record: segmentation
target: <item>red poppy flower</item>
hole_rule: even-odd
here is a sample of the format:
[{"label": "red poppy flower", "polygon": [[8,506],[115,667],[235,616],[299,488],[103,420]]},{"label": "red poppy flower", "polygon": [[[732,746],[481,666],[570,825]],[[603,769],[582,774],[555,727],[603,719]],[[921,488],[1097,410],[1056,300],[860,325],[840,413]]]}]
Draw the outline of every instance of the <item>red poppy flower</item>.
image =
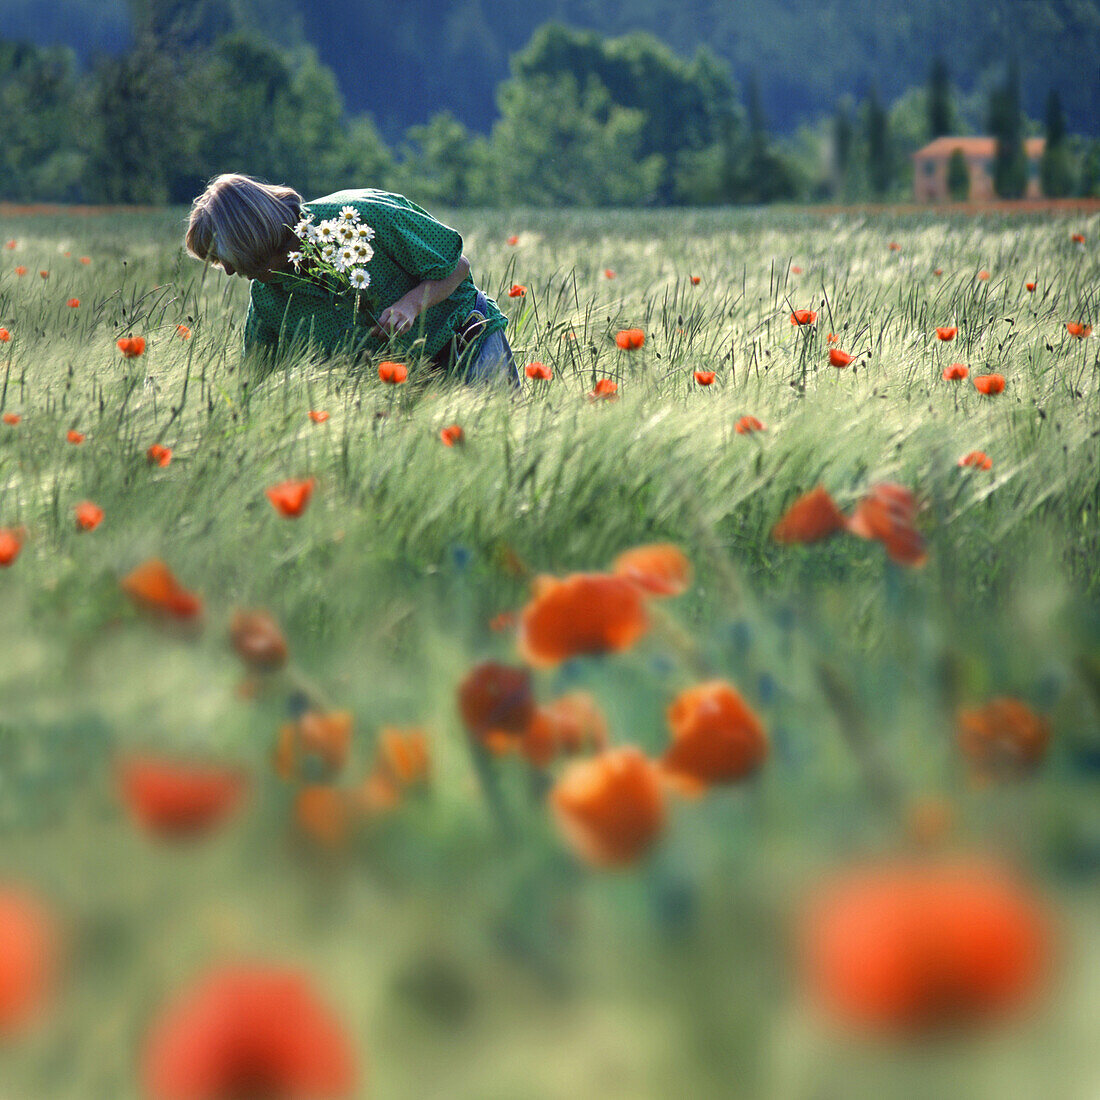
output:
[{"label": "red poppy flower", "polygon": [[202,612],[202,601],[199,595],[183,588],[165,563],[159,559],[150,559],[135,569],[120,581],[120,587],[142,608],[153,613],[180,619],[192,619]]},{"label": "red poppy flower", "polygon": [[984,375],[978,375],[973,378],[973,383],[976,389],[981,393],[985,395],[994,395],[1002,393],[1005,387],[1005,379],[1003,375],[996,373]]},{"label": "red poppy flower", "polygon": [[791,324],[797,326],[811,325],[816,322],[817,314],[815,311],[803,309],[792,311],[790,318]]},{"label": "red poppy flower", "polygon": [[604,274],[605,278],[609,279],[613,279],[616,277],[616,273],[614,270],[607,268],[609,269],[604,269]]},{"label": "red poppy flower", "polygon": [[823,485],[816,488],[800,497],[794,502],[773,528],[771,534],[775,541],[786,543],[794,542],[811,543],[827,538],[845,528],[846,520]]},{"label": "red poppy flower", "polygon": [[937,327],[936,332],[937,336],[940,341],[948,342],[954,340],[957,334],[958,330],[957,326],[949,327]]},{"label": "red poppy flower", "polygon": [[67,302],[68,308],[79,308],[80,304],[81,304],[79,299],[74,297],[75,298],[70,298]]},{"label": "red poppy flower", "polygon": [[318,424],[326,422],[330,418],[330,414],[326,411],[320,410],[310,410],[308,414],[310,421]]},{"label": "red poppy flower", "polygon": [[379,378],[384,382],[390,384],[399,384],[403,383],[407,380],[408,370],[404,364],[390,361],[384,361],[380,363],[378,370]]},{"label": "red poppy flower", "polygon": [[279,669],[286,664],[288,657],[287,643],[275,618],[263,609],[251,610],[238,609],[233,612],[229,628],[231,645],[247,666],[256,671],[264,672]]},{"label": "red poppy flower", "polygon": [[943,275],[943,268],[938,268],[933,271],[934,276],[938,277]]},{"label": "red poppy flower", "polygon": [[123,337],[116,341],[118,347],[124,357],[129,358],[139,357],[144,354],[146,345],[144,337],[138,336],[134,337]]},{"label": "red poppy flower", "polygon": [[637,861],[655,842],[665,825],[665,798],[658,767],[636,747],[626,747],[606,750],[591,758],[571,763],[551,790],[549,801],[558,825],[567,841],[582,858],[597,867],[622,867]]},{"label": "red poppy flower", "polygon": [[172,458],[172,450],[159,444],[153,444],[148,449],[146,453],[147,460],[149,464],[164,467],[168,466]]},{"label": "red poppy flower", "polygon": [[889,483],[881,483],[872,487],[871,491],[857,506],[847,525],[850,532],[865,539],[874,539],[882,542],[889,557],[900,564],[915,566],[923,565],[927,557],[923,538],[915,527],[917,504],[913,493],[905,487]]},{"label": "red poppy flower", "polygon": [[511,246],[517,245],[519,241],[518,235],[512,235],[507,238],[507,244]]},{"label": "red poppy flower", "polygon": [[10,566],[17,558],[22,548],[23,538],[22,531],[18,529],[0,528],[0,567],[5,568]]},{"label": "red poppy flower", "polygon": [[532,362],[526,365],[525,371],[527,378],[548,381],[552,378],[552,369],[540,362]]},{"label": "red poppy flower", "polygon": [[1036,288],[1036,282],[1026,282],[1025,285],[1025,289],[1029,292],[1034,292]]},{"label": "red poppy flower", "polygon": [[594,389],[589,395],[590,400],[604,399],[605,400],[616,400],[618,396],[617,391],[617,383],[609,379],[599,379]]},{"label": "red poppy flower", "polygon": [[28,271],[27,267],[23,265],[19,265],[14,269],[15,273],[18,277],[22,277],[26,275]]},{"label": "red poppy flower", "polygon": [[631,580],[650,596],[674,596],[682,594],[690,586],[692,575],[690,562],[679,548],[672,544],[650,544],[629,549],[618,555],[612,565],[612,573]]},{"label": "red poppy flower", "polygon": [[5,245],[6,249],[10,250],[14,250],[17,246],[17,240],[11,239]]},{"label": "red poppy flower", "polygon": [[983,706],[960,710],[957,716],[957,735],[960,748],[969,761],[982,772],[1006,775],[1019,775],[1032,771],[1042,762],[1049,745],[1051,730],[1049,722],[1021,701],[1010,697],[998,697]]},{"label": "red poppy flower", "polygon": [[738,434],[750,434],[754,432],[766,430],[766,425],[756,417],[751,415],[745,415],[740,418],[736,424],[735,429]]},{"label": "red poppy flower", "polygon": [[994,866],[972,861],[959,860],[862,867],[841,874],[814,891],[801,921],[800,958],[804,980],[821,1007],[843,1022],[879,1032],[911,1034],[980,1023],[1023,1005],[1038,992],[1048,974],[1052,950],[1051,922],[1045,907],[1035,893]]},{"label": "red poppy flower", "polygon": [[890,242],[888,246],[889,250],[894,251],[900,251],[901,247],[899,243],[895,242]]},{"label": "red poppy flower", "polygon": [[837,348],[831,348],[829,351],[829,361],[831,365],[837,368],[844,368],[851,364],[855,359],[855,357]]},{"label": "red poppy flower", "polygon": [[0,887],[0,1037],[9,1038],[26,1029],[48,1000],[57,973],[59,933],[53,914],[39,898],[23,888],[6,885]]},{"label": "red poppy flower", "polygon": [[79,257],[79,262],[84,265],[89,265],[91,262],[91,258],[86,256]]},{"label": "red poppy flower", "polygon": [[508,666],[497,662],[487,661],[474,665],[458,687],[458,708],[464,724],[470,736],[487,747],[494,748],[516,744],[527,728],[536,712],[532,693],[530,675],[526,669]]},{"label": "red poppy flower", "polygon": [[1075,338],[1086,338],[1092,333],[1092,326],[1081,322],[1067,322],[1065,326],[1068,333]]},{"label": "red poppy flower", "polygon": [[792,266],[790,270],[794,274],[801,274],[803,269],[799,266]]},{"label": "red poppy flower", "polygon": [[715,372],[711,371],[698,371],[694,372],[695,380],[699,386],[709,386],[714,383],[716,376]]},{"label": "red poppy flower", "polygon": [[190,328],[185,324],[180,323],[176,327],[176,335],[182,340],[190,339],[192,334]]},{"label": "red poppy flower", "polygon": [[380,731],[377,746],[376,768],[402,786],[407,787],[426,782],[430,773],[431,758],[427,735],[424,730],[416,727],[405,729],[384,726]]},{"label": "red poppy flower", "polygon": [[692,285],[699,285],[701,281],[701,276],[691,275],[690,277],[690,281]]},{"label": "red poppy flower", "polygon": [[39,273],[40,277],[45,280],[49,278],[49,270],[40,270]]},{"label": "red poppy flower", "polygon": [[350,711],[329,711],[307,710],[294,721],[282,724],[277,734],[275,754],[275,771],[284,779],[299,777],[306,773],[331,779],[344,768],[349,753],[353,731],[353,717]]},{"label": "red poppy flower", "polygon": [[69,430],[66,436],[67,440],[70,444],[77,445],[82,444],[86,438],[84,434],[74,430]]},{"label": "red poppy flower", "polygon": [[989,471],[992,467],[992,460],[984,452],[975,450],[968,453],[958,460],[959,467],[973,467]]},{"label": "red poppy flower", "polygon": [[983,269],[978,272],[977,278],[982,281],[988,281],[990,278],[990,271]]},{"label": "red poppy flower", "polygon": [[526,758],[535,766],[545,767],[559,754],[575,754],[590,749],[603,749],[607,746],[608,730],[606,720],[591,694],[581,691],[562,696],[543,706],[538,707],[522,738],[520,748]]},{"label": "red poppy flower", "polygon": [[21,417],[18,413],[3,413],[3,423],[14,426],[20,423]]},{"label": "red poppy flower", "polygon": [[1084,234],[1079,233],[1075,233],[1071,235],[1071,240],[1076,243],[1084,244],[1086,239]]},{"label": "red poppy flower", "polygon": [[544,576],[536,580],[533,597],[522,611],[519,642],[522,654],[529,663],[538,666],[555,665],[578,655],[619,651],[629,648],[648,630],[649,622],[642,590],[631,579],[611,574],[573,574],[563,579]]},{"label": "red poppy flower", "polygon": [[508,297],[513,298],[522,297],[526,295],[527,290],[526,286],[518,284],[513,284],[508,291]]},{"label": "red poppy flower", "polygon": [[641,348],[645,342],[645,335],[642,329],[634,328],[619,331],[615,337],[616,344],[620,349],[627,350],[635,350]]},{"label": "red poppy flower", "polygon": [[75,507],[75,517],[78,530],[83,531],[92,531],[103,521],[104,513],[102,509],[90,501],[84,501]]},{"label": "red poppy flower", "polygon": [[247,788],[247,781],[243,773],[236,769],[211,764],[189,763],[146,756],[138,756],[121,761],[117,770],[120,797],[136,823],[148,832],[161,838],[176,839],[201,835],[220,825],[238,809]]},{"label": "red poppy flower", "polygon": [[0,341],[5,343],[11,341],[11,335],[10,331],[5,328],[0,328]]},{"label": "red poppy flower", "polygon": [[293,518],[300,516],[304,511],[311,498],[315,483],[314,477],[302,480],[290,479],[269,488],[265,492],[275,509],[284,517]]},{"label": "red poppy flower", "polygon": [[840,336],[834,333],[830,332],[827,336],[827,345],[834,345],[839,344]]},{"label": "red poppy flower", "polygon": [[352,822],[352,814],[355,807],[355,797],[351,792],[325,784],[310,784],[300,788],[295,798],[293,815],[298,828],[315,843],[331,848],[336,848],[344,844],[347,839]]},{"label": "red poppy flower", "polygon": [[464,431],[459,424],[454,424],[442,429],[440,433],[441,440],[446,446],[451,447],[462,444],[465,440]]},{"label": "red poppy flower", "polygon": [[969,370],[967,366],[961,363],[953,363],[944,369],[942,376],[944,380],[953,381],[965,380],[969,374]]},{"label": "red poppy flower", "polygon": [[355,1058],[349,1037],[318,996],[308,976],[294,971],[256,965],[223,968],[213,971],[173,1000],[157,1019],[145,1046],[143,1074],[145,1094],[152,1100],[241,1100],[246,1096],[288,1100],[330,1100],[352,1096],[358,1086]]},{"label": "red poppy flower", "polygon": [[716,680],[698,685],[683,692],[674,700],[666,714],[673,739],[661,765],[672,774],[703,785],[734,782],[754,772],[768,755],[768,741],[762,724],[737,691],[728,683]]}]

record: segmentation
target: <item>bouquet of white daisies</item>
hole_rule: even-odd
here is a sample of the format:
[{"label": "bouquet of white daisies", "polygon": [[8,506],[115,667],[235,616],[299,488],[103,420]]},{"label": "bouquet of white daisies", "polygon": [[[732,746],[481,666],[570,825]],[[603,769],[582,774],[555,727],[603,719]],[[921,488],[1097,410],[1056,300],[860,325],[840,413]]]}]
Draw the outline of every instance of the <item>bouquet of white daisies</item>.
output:
[{"label": "bouquet of white daisies", "polygon": [[287,257],[295,271],[320,279],[337,290],[350,289],[358,294],[370,285],[370,275],[366,269],[374,253],[371,242],[375,235],[374,229],[362,222],[358,211],[353,206],[343,206],[337,217],[314,223],[312,214],[306,213],[292,231],[301,243],[300,250],[290,252]]}]

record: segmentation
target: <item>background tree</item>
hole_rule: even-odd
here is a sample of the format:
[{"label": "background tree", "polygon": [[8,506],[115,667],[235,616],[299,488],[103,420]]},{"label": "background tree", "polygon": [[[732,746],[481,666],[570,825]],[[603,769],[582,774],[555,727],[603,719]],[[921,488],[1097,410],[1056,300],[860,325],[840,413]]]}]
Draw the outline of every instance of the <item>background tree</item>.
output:
[{"label": "background tree", "polygon": [[742,201],[753,203],[766,203],[793,198],[796,191],[793,175],[783,159],[771,146],[758,82],[754,74],[748,82],[748,122],[749,130],[747,155],[738,198]]},{"label": "background tree", "polygon": [[1072,157],[1067,141],[1065,117],[1057,90],[1052,88],[1048,94],[1045,116],[1045,145],[1040,167],[1040,177],[1044,196],[1056,198],[1068,196],[1073,190],[1073,172]]},{"label": "background tree", "polygon": [[876,87],[872,86],[865,105],[865,124],[868,174],[873,194],[878,197],[885,195],[891,185],[893,174],[889,144],[888,120]]},{"label": "background tree", "polygon": [[954,202],[966,202],[970,196],[970,176],[965,156],[960,148],[956,148],[952,152],[948,161],[946,182],[949,195]]},{"label": "background tree", "polygon": [[423,205],[475,206],[491,204],[490,152],[487,140],[482,135],[473,135],[449,112],[444,111],[433,116],[426,125],[411,127],[400,150],[401,160],[394,170],[393,186]]},{"label": "background tree", "polygon": [[848,177],[852,158],[854,135],[851,112],[851,102],[847,97],[838,102],[832,124],[832,148],[833,186],[834,194],[839,197],[847,194]]},{"label": "background tree", "polygon": [[929,72],[927,104],[928,110],[928,135],[930,139],[954,133],[955,124],[949,73],[946,61],[941,57],[936,57],[933,61]]},{"label": "background tree", "polygon": [[1009,199],[1022,197],[1026,192],[1028,167],[1023,141],[1023,119],[1020,101],[1020,78],[1018,62],[1014,58],[1009,64],[1004,83],[991,92],[989,111],[989,129],[996,140],[993,171],[994,190],[998,196]]}]

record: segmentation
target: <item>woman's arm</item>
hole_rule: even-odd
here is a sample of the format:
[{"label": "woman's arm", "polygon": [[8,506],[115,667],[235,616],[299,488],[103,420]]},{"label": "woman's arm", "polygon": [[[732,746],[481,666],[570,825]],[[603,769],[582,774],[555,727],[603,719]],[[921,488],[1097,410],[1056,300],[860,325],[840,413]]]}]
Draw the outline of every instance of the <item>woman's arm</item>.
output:
[{"label": "woman's arm", "polygon": [[449,298],[469,274],[470,266],[468,259],[462,254],[452,274],[441,279],[423,281],[382,311],[371,333],[376,336],[401,335],[411,330],[420,313]]}]

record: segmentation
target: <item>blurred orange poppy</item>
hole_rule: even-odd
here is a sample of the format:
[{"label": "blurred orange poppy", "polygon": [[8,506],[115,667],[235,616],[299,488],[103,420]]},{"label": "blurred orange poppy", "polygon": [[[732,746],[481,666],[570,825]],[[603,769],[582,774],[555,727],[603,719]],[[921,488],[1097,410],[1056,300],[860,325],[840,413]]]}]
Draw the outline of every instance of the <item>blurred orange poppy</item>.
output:
[{"label": "blurred orange poppy", "polygon": [[652,846],[664,828],[666,818],[665,798],[658,767],[635,746],[606,750],[591,758],[570,763],[552,789],[548,799],[557,823],[567,841],[580,857],[597,867],[623,867],[636,861]]},{"label": "blurred orange poppy", "polygon": [[642,329],[634,328],[619,331],[615,337],[615,342],[620,349],[627,350],[632,350],[640,348],[645,344],[645,335]]},{"label": "blurred orange poppy", "polygon": [[238,809],[247,788],[247,781],[243,773],[237,769],[208,764],[190,763],[147,756],[123,758],[117,769],[120,796],[134,821],[149,833],[159,837],[173,839],[195,836],[209,831],[221,824]]},{"label": "blurred orange poppy", "polygon": [[934,276],[938,277],[943,275],[943,268],[936,268],[933,272]]},{"label": "blurred orange poppy", "polygon": [[24,888],[10,885],[0,885],[0,1038],[10,1038],[28,1027],[48,1000],[56,978],[59,949],[59,931],[53,914],[41,899]]},{"label": "blurred orange poppy", "polygon": [[969,860],[870,865],[841,873],[813,892],[801,918],[800,963],[807,987],[823,1009],[841,1021],[874,1031],[911,1035],[952,1026],[977,1024],[1023,1005],[1039,991],[1048,976],[1052,952],[1052,926],[1045,904],[1032,890],[994,866]]},{"label": "blurred orange poppy", "polygon": [[855,357],[837,348],[833,348],[829,350],[829,362],[833,367],[840,368],[845,368],[853,362]]},{"label": "blurred orange poppy", "polygon": [[408,368],[403,364],[390,361],[384,361],[380,363],[378,370],[379,378],[384,382],[390,384],[400,384],[406,382],[408,374]]},{"label": "blurred orange poppy", "polygon": [[790,269],[792,274],[801,274],[803,270],[801,266],[793,265]]},{"label": "blurred orange poppy", "polygon": [[527,290],[526,286],[518,284],[513,284],[508,291],[508,296],[512,298],[521,297],[526,295]]},{"label": "blurred orange poppy", "polygon": [[104,516],[103,510],[92,502],[84,501],[75,507],[75,518],[78,531],[92,531],[101,523]]},{"label": "blurred orange poppy", "polygon": [[176,335],[182,340],[190,339],[192,334],[189,326],[181,323],[176,325]]},{"label": "blurred orange poppy", "polygon": [[1093,326],[1079,322],[1067,322],[1065,326],[1068,333],[1075,338],[1086,338],[1091,334]]},{"label": "blurred orange poppy", "polygon": [[550,368],[541,362],[532,362],[526,365],[525,371],[527,378],[548,381],[552,379],[552,372]]},{"label": "blurred orange poppy", "polygon": [[609,279],[613,279],[616,277],[616,273],[614,270],[607,268],[609,269],[604,269],[604,274],[605,278]]},{"label": "blurred orange poppy", "polygon": [[17,246],[17,242],[14,238],[6,242],[5,248],[9,250],[14,250]]},{"label": "blurred orange poppy", "polygon": [[141,356],[145,352],[146,343],[144,338],[140,336],[134,337],[125,337],[121,338],[116,341],[118,347],[125,358],[133,358]]},{"label": "blurred orange poppy", "polygon": [[11,426],[14,426],[19,424],[21,420],[21,416],[17,413],[3,413],[3,422]]},{"label": "blurred orange poppy", "polygon": [[310,410],[308,414],[309,418],[312,422],[320,424],[325,422],[329,419],[330,415],[327,411],[319,410]]},{"label": "blurred orange poppy", "polygon": [[890,242],[888,246],[889,250],[894,251],[900,251],[901,247],[899,243],[895,242]]},{"label": "blurred orange poppy", "polygon": [[981,269],[977,274],[977,278],[982,281],[987,281],[991,278],[989,270]]},{"label": "blurred orange poppy", "polygon": [[424,730],[416,727],[405,729],[393,727],[383,727],[379,734],[376,752],[376,770],[387,776],[402,787],[412,786],[426,782],[429,778],[431,761],[427,735]]},{"label": "blurred orange poppy", "polygon": [[79,308],[80,304],[81,304],[79,299],[74,297],[75,298],[70,298],[67,302],[67,306],[70,308]]},{"label": "blurred orange poppy", "polygon": [[149,464],[164,467],[168,466],[171,461],[173,453],[171,449],[159,444],[153,444],[148,449],[146,453],[146,457]]},{"label": "blurred orange poppy", "polygon": [[441,429],[440,436],[443,444],[449,447],[453,447],[464,443],[465,439],[464,430],[457,423]]},{"label": "blurred orange poppy", "polygon": [[767,737],[761,722],[733,686],[719,679],[697,685],[682,692],[669,707],[666,717],[673,737],[662,761],[663,768],[674,775],[702,785],[733,782],[752,774],[767,757],[769,749]]},{"label": "blurred orange poppy", "polygon": [[1049,722],[1021,701],[1010,697],[998,697],[982,706],[960,710],[957,716],[957,735],[960,748],[969,761],[984,773],[1007,774],[1022,774],[1035,769],[1042,761],[1049,745],[1051,730]]},{"label": "blurred orange poppy", "polygon": [[1076,243],[1085,243],[1086,238],[1085,238],[1084,234],[1078,233],[1073,233],[1071,236],[1071,240]]},{"label": "blurred orange poppy", "polygon": [[1005,379],[1003,375],[996,373],[975,376],[972,381],[976,389],[981,393],[985,395],[994,395],[1002,393],[1005,387]]},{"label": "blurred orange poppy", "polygon": [[846,520],[825,488],[821,485],[800,497],[793,503],[773,528],[771,534],[774,540],[783,543],[812,543],[829,537],[845,528]]},{"label": "blurred orange poppy", "polygon": [[45,280],[49,278],[49,270],[40,270],[39,273],[40,277]]},{"label": "blurred orange poppy", "polygon": [[984,452],[975,450],[968,453],[958,460],[959,467],[973,467],[989,471],[992,467],[992,461]]},{"label": "blurred orange poppy", "polygon": [[507,244],[511,246],[517,245],[519,241],[518,235],[512,235],[507,238]]},{"label": "blurred orange poppy", "polygon": [[1025,285],[1025,289],[1029,292],[1034,292],[1036,288],[1036,282],[1026,282]]},{"label": "blurred orange poppy", "polygon": [[839,344],[840,336],[834,333],[829,332],[827,336],[827,345],[832,345]]},{"label": "blurred orange poppy", "polygon": [[294,798],[294,817],[298,828],[316,843],[333,848],[341,846],[347,839],[352,822],[353,801],[351,795],[344,790],[325,784],[312,784],[301,787]]},{"label": "blurred orange poppy", "polygon": [[66,437],[67,441],[71,444],[76,445],[83,443],[86,438],[84,434],[74,430],[68,430]]},{"label": "blurred orange poppy", "polygon": [[311,498],[315,483],[314,477],[302,480],[291,479],[270,487],[265,491],[274,508],[284,517],[293,518],[299,517],[303,513]]},{"label": "blurred orange poppy", "polygon": [[288,657],[288,647],[284,636],[274,616],[262,609],[249,610],[237,609],[232,614],[229,629],[231,643],[235,651],[249,668],[262,672],[277,670],[286,664]]},{"label": "blurred orange poppy", "polygon": [[83,256],[79,258],[79,262],[84,265],[89,265],[91,262],[91,258],[87,256]]},{"label": "blurred orange poppy", "polygon": [[527,729],[535,713],[535,708],[529,672],[525,669],[504,665],[497,662],[487,661],[474,665],[458,687],[458,708],[468,734],[486,747],[499,748],[506,744],[515,745]]},{"label": "blurred orange poppy", "polygon": [[9,567],[17,558],[22,548],[23,538],[21,530],[6,528],[0,528],[0,567]]},{"label": "blurred orange poppy", "polygon": [[606,378],[598,380],[593,391],[589,395],[589,400],[596,400],[600,399],[609,400],[617,400],[618,396],[617,391],[618,387],[616,382]]},{"label": "blurred orange poppy", "polygon": [[942,376],[944,380],[953,381],[965,380],[969,374],[969,369],[966,365],[959,363],[953,363],[943,370]]},{"label": "blurred orange poppy", "polygon": [[319,997],[310,979],[303,973],[258,964],[217,968],[173,998],[155,1022],[144,1048],[143,1093],[151,1100],[242,1100],[246,1097],[268,1100],[334,1100],[356,1096],[358,1074],[351,1040]]},{"label": "blurred orange poppy", "polygon": [[737,422],[735,429],[738,434],[750,434],[754,432],[766,430],[765,424],[754,416],[747,415],[740,418]]},{"label": "blurred orange poppy", "polygon": [[543,575],[536,580],[533,597],[522,611],[519,641],[521,652],[527,661],[536,666],[556,665],[575,656],[624,650],[634,644],[649,628],[644,595],[638,585],[625,577],[608,574],[571,574],[563,580]]},{"label": "blurred orange poppy", "polygon": [[674,596],[682,594],[689,587],[692,577],[691,565],[684,553],[674,544],[663,543],[645,545],[626,550],[617,556],[612,564],[612,573],[625,577],[638,585],[648,596]]},{"label": "blurred orange poppy", "polygon": [[10,331],[5,328],[0,328],[0,342],[5,343],[11,341],[11,335]]},{"label": "blurred orange poppy", "polygon": [[14,269],[15,273],[18,277],[22,277],[26,275],[28,271],[27,267],[23,265],[19,265]]},{"label": "blurred orange poppy", "polygon": [[715,371],[697,371],[693,373],[695,380],[699,386],[709,386],[714,383],[716,376]]},{"label": "blurred orange poppy", "polygon": [[275,754],[275,771],[281,778],[288,779],[306,776],[313,778],[331,778],[342,770],[348,758],[353,730],[353,717],[350,711],[323,711],[308,709],[292,722],[284,723],[278,731]]},{"label": "blurred orange poppy", "polygon": [[935,331],[939,340],[946,342],[952,341],[956,337],[958,330],[957,326],[949,327],[937,327]]},{"label": "blurred orange poppy", "polygon": [[699,285],[701,281],[701,277],[699,276],[693,275],[689,277],[692,285]]},{"label": "blurred orange poppy", "polygon": [[137,567],[120,581],[120,587],[143,609],[158,614],[181,619],[192,619],[202,612],[202,600],[198,595],[183,588],[164,561],[157,559],[150,559]]},{"label": "blurred orange poppy", "polygon": [[874,539],[882,542],[889,557],[900,564],[915,566],[923,565],[927,558],[924,541],[915,526],[917,506],[913,493],[905,487],[889,483],[880,483],[873,486],[869,494],[860,501],[847,525],[850,532],[865,539]]},{"label": "blurred orange poppy", "polygon": [[538,708],[523,735],[520,750],[535,766],[544,767],[556,756],[562,753],[575,754],[590,749],[603,749],[607,746],[608,730],[606,720],[591,693],[580,691],[562,696]]},{"label": "blurred orange poppy", "polygon": [[804,309],[800,309],[791,313],[790,318],[791,325],[801,326],[814,324],[818,315],[815,311]]}]

